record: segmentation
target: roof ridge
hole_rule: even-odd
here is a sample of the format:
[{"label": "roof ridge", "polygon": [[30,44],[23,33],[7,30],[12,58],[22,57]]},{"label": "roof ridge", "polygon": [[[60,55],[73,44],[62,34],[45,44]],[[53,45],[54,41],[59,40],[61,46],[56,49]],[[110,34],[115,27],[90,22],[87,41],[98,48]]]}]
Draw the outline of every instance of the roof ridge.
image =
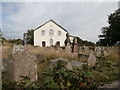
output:
[{"label": "roof ridge", "polygon": [[55,22],[54,20],[50,19],[50,20],[41,25],[34,30],[34,31],[46,24],[51,21],[61,28],[65,31],[68,32],[67,30],[60,25]]}]

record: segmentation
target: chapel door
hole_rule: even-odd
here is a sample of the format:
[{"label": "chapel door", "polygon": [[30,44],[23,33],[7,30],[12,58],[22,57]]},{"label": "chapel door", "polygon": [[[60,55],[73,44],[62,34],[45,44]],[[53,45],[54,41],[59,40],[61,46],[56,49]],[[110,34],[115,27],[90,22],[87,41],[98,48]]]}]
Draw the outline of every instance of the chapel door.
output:
[{"label": "chapel door", "polygon": [[60,41],[57,41],[57,46],[60,46]]},{"label": "chapel door", "polygon": [[42,47],[45,47],[46,45],[45,41],[42,41]]}]

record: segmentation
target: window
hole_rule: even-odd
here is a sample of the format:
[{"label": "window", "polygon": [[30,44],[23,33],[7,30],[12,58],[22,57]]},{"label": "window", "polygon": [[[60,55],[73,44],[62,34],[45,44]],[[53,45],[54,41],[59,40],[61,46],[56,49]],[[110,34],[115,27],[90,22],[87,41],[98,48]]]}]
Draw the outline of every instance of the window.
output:
[{"label": "window", "polygon": [[50,39],[50,46],[53,45],[53,39]]},{"label": "window", "polygon": [[54,35],[54,31],[52,29],[49,31],[49,35]]},{"label": "window", "polygon": [[61,31],[58,31],[58,36],[61,36]]},{"label": "window", "polygon": [[42,37],[43,36],[45,35],[45,31],[43,29],[41,32]]}]

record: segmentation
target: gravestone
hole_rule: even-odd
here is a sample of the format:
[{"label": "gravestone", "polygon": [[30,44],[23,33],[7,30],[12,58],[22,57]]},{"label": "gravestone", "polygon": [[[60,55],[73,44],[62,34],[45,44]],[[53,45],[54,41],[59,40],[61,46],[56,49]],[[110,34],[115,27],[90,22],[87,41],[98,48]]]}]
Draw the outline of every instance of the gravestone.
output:
[{"label": "gravestone", "polygon": [[89,48],[86,46],[84,46],[84,50],[86,56],[87,55],[89,54]]},{"label": "gravestone", "polygon": [[91,67],[95,65],[96,63],[96,58],[91,52],[90,54],[87,61],[89,67],[90,66]]},{"label": "gravestone", "polygon": [[61,52],[62,50],[58,44],[56,42],[55,48],[56,52]]},{"label": "gravestone", "polygon": [[95,50],[97,58],[98,57],[100,57],[101,53],[101,48],[100,47],[96,47]]},{"label": "gravestone", "polygon": [[51,68],[52,69],[54,65],[57,65],[58,61],[66,62],[66,67],[68,70],[72,70],[74,66],[75,67],[80,67],[84,64],[87,64],[85,63],[73,60],[71,60],[64,58],[58,58],[56,59],[50,60],[50,63],[47,68]]},{"label": "gravestone", "polygon": [[14,72],[14,80],[17,81],[21,79],[19,76],[22,75],[23,76],[27,76],[31,78],[31,80],[36,80],[37,76],[37,64],[35,58],[31,56],[28,52],[29,51],[23,51],[21,52],[17,52],[13,54],[13,58]]},{"label": "gravestone", "polygon": [[37,65],[36,58],[30,54],[29,53],[28,51],[22,48],[22,51],[21,48],[20,50],[21,46],[16,46],[13,48],[13,52],[12,55],[9,60],[7,60],[5,61],[5,65],[7,70],[6,70],[9,76],[8,75],[8,80],[11,81],[18,81],[22,79],[21,76],[26,76],[30,77],[30,78],[32,81],[37,80]]},{"label": "gravestone", "polygon": [[65,53],[70,54],[71,54],[71,48],[70,43],[66,43],[68,44],[65,46]]},{"label": "gravestone", "polygon": [[104,56],[107,57],[108,56],[108,52],[106,51],[104,51]]},{"label": "gravestone", "polygon": [[76,53],[78,49],[78,47],[77,38],[75,38],[73,46],[73,53]]},{"label": "gravestone", "polygon": [[105,48],[103,47],[101,47],[101,55],[104,56],[104,54]]}]

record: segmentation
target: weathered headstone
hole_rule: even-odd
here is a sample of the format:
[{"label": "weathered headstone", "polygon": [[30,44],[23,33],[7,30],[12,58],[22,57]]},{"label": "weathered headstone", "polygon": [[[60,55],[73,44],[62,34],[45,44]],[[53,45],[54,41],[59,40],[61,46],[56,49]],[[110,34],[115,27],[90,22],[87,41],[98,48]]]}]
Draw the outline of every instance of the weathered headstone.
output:
[{"label": "weathered headstone", "polygon": [[107,57],[108,56],[108,52],[106,51],[104,51],[104,56]]},{"label": "weathered headstone", "polygon": [[28,51],[24,51],[20,52],[17,52],[13,54],[13,58],[14,72],[14,80],[17,81],[21,79],[20,76],[27,76],[31,78],[31,80],[36,80],[37,78],[37,64],[35,58],[28,53]]},{"label": "weathered headstone", "polygon": [[62,50],[58,44],[56,42],[55,48],[56,52],[61,52]]},{"label": "weathered headstone", "polygon": [[91,52],[90,54],[87,61],[89,67],[90,66],[91,67],[95,65],[96,63],[96,58]]},{"label": "weathered headstone", "polygon": [[66,43],[68,44],[65,46],[65,53],[70,54],[71,54],[71,48],[70,43]]},{"label": "weathered headstone", "polygon": [[97,58],[98,57],[100,57],[101,53],[101,48],[100,47],[96,47],[95,50]]},{"label": "weathered headstone", "polygon": [[104,47],[101,47],[101,55],[104,56],[104,51],[105,51]]},{"label": "weathered headstone", "polygon": [[85,55],[88,55],[89,53],[89,48],[86,46],[84,46]]},{"label": "weathered headstone", "polygon": [[78,49],[78,47],[77,38],[75,38],[73,46],[73,53],[76,53]]},{"label": "weathered headstone", "polygon": [[58,61],[66,62],[66,67],[68,70],[72,70],[74,66],[75,67],[80,67],[84,64],[87,64],[85,63],[73,60],[69,60],[65,58],[56,58],[58,59],[50,60],[50,64],[49,64],[48,68],[51,68],[55,65],[57,65]]},{"label": "weathered headstone", "polygon": [[23,78],[19,77],[21,76],[26,76],[30,77],[31,80],[36,80],[37,78],[37,66],[36,57],[35,57],[30,54],[29,53],[28,51],[22,48],[22,51],[21,48],[20,50],[21,46],[16,46],[17,48],[14,47],[13,50],[12,56],[8,59],[10,60],[6,60],[4,61],[5,67],[5,71],[7,74],[8,76],[9,74],[8,78],[4,77],[8,80],[11,81],[18,81]]}]

